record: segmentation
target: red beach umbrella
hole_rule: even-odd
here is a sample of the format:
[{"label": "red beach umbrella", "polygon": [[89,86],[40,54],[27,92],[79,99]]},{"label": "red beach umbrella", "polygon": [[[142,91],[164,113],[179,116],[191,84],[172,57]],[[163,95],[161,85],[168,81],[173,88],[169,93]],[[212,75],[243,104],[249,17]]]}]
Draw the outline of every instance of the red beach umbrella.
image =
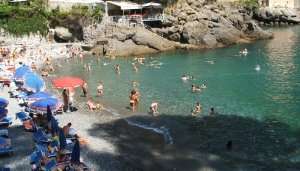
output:
[{"label": "red beach umbrella", "polygon": [[64,77],[61,77],[53,80],[52,82],[54,86],[55,87],[60,89],[65,88],[74,88],[82,86],[84,83],[84,82],[81,78],[75,77],[68,76]]}]

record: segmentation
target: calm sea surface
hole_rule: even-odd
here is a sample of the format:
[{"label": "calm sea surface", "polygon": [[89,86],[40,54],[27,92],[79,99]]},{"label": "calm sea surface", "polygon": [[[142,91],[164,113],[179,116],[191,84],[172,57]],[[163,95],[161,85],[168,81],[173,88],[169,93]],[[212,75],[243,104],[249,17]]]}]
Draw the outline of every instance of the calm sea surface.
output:
[{"label": "calm sea surface", "polygon": [[[138,113],[147,113],[152,100],[159,101],[159,111],[161,114],[174,115],[190,115],[190,112],[195,102],[199,101],[203,107],[202,115],[206,115],[210,107],[214,107],[217,112],[223,114],[245,116],[259,120],[272,119],[278,120],[290,126],[291,130],[300,130],[300,27],[296,26],[287,28],[273,29],[275,38],[271,40],[261,41],[250,44],[237,45],[230,47],[213,50],[188,52],[184,51],[179,51],[157,54],[146,57],[145,64],[139,66],[139,72],[134,72],[132,66],[135,58],[119,58],[112,60],[101,58],[99,62],[96,58],[86,58],[82,63],[77,60],[68,62],[61,67],[57,74],[60,75],[71,75],[83,77],[88,82],[90,93],[94,100],[102,102],[119,113],[130,113],[131,111],[126,108],[129,103],[129,93],[132,88],[133,79],[139,83],[138,89],[141,94],[141,104],[140,102]],[[207,88],[200,93],[191,93],[191,84],[201,85],[203,83],[207,84]],[[101,80],[104,84],[104,97],[96,97],[96,89],[97,83]],[[180,77],[184,74],[193,76],[193,80],[183,82]],[[121,74],[117,75],[113,68],[115,64],[120,64]],[[83,64],[91,63],[92,72],[88,72],[84,69]],[[247,56],[240,55],[239,50],[247,48],[249,52]]]}]

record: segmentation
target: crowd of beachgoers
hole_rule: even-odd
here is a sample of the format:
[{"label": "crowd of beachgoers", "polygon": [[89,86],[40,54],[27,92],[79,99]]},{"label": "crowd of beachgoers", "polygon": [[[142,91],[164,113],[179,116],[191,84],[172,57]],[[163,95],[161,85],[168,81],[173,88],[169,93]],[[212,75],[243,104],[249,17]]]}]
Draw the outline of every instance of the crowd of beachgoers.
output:
[{"label": "crowd of beachgoers", "polygon": [[[25,38],[16,38],[13,43],[8,40],[0,49],[1,78],[0,79],[1,87],[8,87],[8,91],[9,97],[17,99],[19,108],[17,106],[13,107],[18,109],[16,116],[21,122],[25,131],[33,132],[32,136],[35,143],[35,148],[30,157],[31,170],[52,169],[58,169],[75,168],[75,170],[84,170],[88,169],[81,161],[78,152],[79,144],[85,144],[84,138],[79,137],[75,130],[71,128],[72,123],[70,122],[63,126],[59,126],[57,118],[53,116],[69,109],[69,103],[62,106],[60,99],[45,91],[45,83],[41,76],[48,76],[50,72],[54,72],[53,59],[62,58],[68,58],[76,56],[83,57],[83,52],[79,46],[75,44],[63,44],[51,43],[37,36],[29,36]],[[8,136],[7,128],[13,123],[12,116],[7,116],[7,111],[1,118],[1,130],[9,141],[4,141],[4,147],[9,146],[9,151],[2,151],[2,143],[0,152],[11,154],[11,141]],[[62,95],[64,99],[65,88]],[[11,100],[7,99],[7,105]],[[85,84],[83,84],[83,91]],[[40,105],[35,106],[37,103]]]}]

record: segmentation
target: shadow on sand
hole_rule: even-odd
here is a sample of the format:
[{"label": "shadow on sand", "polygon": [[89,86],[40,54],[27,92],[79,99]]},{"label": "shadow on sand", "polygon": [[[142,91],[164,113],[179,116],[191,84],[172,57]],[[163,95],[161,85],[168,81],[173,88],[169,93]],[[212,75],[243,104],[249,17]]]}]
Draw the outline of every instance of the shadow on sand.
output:
[{"label": "shadow on sand", "polygon": [[14,151],[14,152],[11,156],[7,155],[1,155],[0,158],[0,167],[8,167],[12,170],[22,171],[26,171],[31,170],[30,164],[30,159],[29,157],[33,150],[34,146],[34,144],[32,138],[32,133],[30,132],[26,132],[23,128],[22,126],[14,126],[8,128],[9,133]]},{"label": "shadow on sand", "polygon": [[124,119],[120,119],[111,123],[99,124],[94,124],[92,129],[89,130],[90,135],[96,137],[101,137],[109,141],[115,145],[117,149],[117,154],[105,154],[87,149],[83,150],[89,159],[94,159],[93,163],[103,170],[164,170],[168,171],[175,170],[195,171],[202,170],[218,170],[222,171],[245,170],[253,171],[258,170],[300,170],[300,160],[292,162],[289,158],[299,149],[300,143],[300,138],[289,138],[290,131],[288,126],[276,120],[266,120],[262,122],[254,119],[231,115],[206,116],[201,118],[195,118],[187,116],[173,116],[163,115],[157,118],[146,116],[132,116],[126,119],[160,128],[162,125],[168,128],[174,140],[174,144],[166,144],[163,136],[152,131],[139,128],[135,126],[128,125]]}]

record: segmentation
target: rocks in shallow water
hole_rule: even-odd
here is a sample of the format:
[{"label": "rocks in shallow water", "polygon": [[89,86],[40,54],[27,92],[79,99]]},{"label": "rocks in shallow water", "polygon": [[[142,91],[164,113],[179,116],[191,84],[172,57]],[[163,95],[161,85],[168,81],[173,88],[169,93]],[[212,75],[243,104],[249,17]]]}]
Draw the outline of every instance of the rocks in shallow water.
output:
[{"label": "rocks in shallow water", "polygon": [[284,8],[276,8],[262,7],[264,8],[260,8],[254,16],[255,19],[261,22],[268,23],[272,23],[276,22],[283,23],[291,23],[295,24],[300,23],[300,18],[292,9]]}]

